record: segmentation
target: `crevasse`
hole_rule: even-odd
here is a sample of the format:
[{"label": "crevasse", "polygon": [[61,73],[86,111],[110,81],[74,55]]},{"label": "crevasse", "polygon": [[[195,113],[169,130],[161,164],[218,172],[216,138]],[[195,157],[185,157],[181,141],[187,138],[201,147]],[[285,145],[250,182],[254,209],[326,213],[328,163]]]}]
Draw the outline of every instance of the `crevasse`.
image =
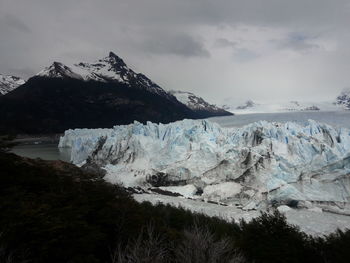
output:
[{"label": "crevasse", "polygon": [[238,204],[248,208],[257,208],[268,205],[279,204],[318,205],[347,210],[350,199],[350,131],[346,129],[336,129],[328,125],[309,120],[305,125],[289,122],[283,124],[263,121],[250,124],[240,128],[224,128],[207,120],[185,120],[167,124],[156,124],[149,122],[145,125],[137,122],[129,125],[116,126],[111,129],[83,129],[67,130],[60,140],[59,147],[71,147],[71,161],[77,165],[96,164],[108,171],[105,178],[109,182],[122,184],[128,187],[140,186],[145,187],[177,187],[186,186],[193,190],[193,198],[213,200],[229,204]]}]

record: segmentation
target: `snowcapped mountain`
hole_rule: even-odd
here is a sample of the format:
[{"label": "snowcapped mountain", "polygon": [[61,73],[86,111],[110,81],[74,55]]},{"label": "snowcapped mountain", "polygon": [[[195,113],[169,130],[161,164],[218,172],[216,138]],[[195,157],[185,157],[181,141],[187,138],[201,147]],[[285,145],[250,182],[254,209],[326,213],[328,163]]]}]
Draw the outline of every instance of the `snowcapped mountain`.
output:
[{"label": "snowcapped mountain", "polygon": [[266,103],[256,102],[252,100],[249,100],[242,104],[235,102],[230,102],[228,99],[223,106],[223,108],[233,113],[241,114],[260,113],[274,113],[281,112],[304,111],[338,111],[343,109],[343,108],[330,101],[328,102],[312,102],[290,101],[275,103]]},{"label": "snowcapped mountain", "polygon": [[124,61],[111,51],[108,56],[91,63],[82,62],[72,65],[67,65],[57,62],[46,68],[30,79],[23,85],[6,96],[0,96],[0,133],[7,133],[12,132],[25,134],[46,133],[59,133],[70,128],[82,128],[113,127],[113,125],[129,124],[136,120],[145,123],[149,121],[160,123],[167,123],[184,119],[195,119],[232,114],[223,110],[221,111],[208,103],[200,102],[208,107],[204,109],[192,110],[186,105],[178,101],[175,96],[167,92],[144,75],[140,73],[136,73],[126,65]]},{"label": "snowcapped mountain", "polygon": [[0,73],[0,96],[3,95],[4,95],[12,91],[21,85],[22,85],[26,82],[24,80],[18,77],[6,75],[1,75]]},{"label": "snowcapped mountain", "polygon": [[199,200],[207,200],[240,206],[246,209],[264,208],[265,206],[286,204],[291,206],[306,207],[316,206],[339,213],[350,213],[350,131],[346,129],[335,129],[328,125],[309,120],[304,126],[293,122],[279,123],[262,121],[239,128],[223,128],[209,121],[184,120],[164,125],[149,122],[145,125],[135,122],[129,125],[116,126],[112,129],[85,129],[67,130],[60,140],[59,147],[71,147],[71,161],[76,164],[96,164],[108,171],[105,180],[114,183],[120,183],[127,187],[160,187],[165,190],[178,192]]},{"label": "snowcapped mountain", "polygon": [[232,115],[232,114],[223,109],[218,107],[215,105],[209,103],[202,98],[197,96],[194,94],[190,92],[180,91],[174,91],[172,90],[168,92],[178,98],[176,99],[188,107],[196,112],[200,113],[204,113],[206,115],[219,116]]},{"label": "snowcapped mountain", "polygon": [[342,91],[340,95],[336,98],[336,104],[339,105],[348,110],[350,110],[350,89],[346,89]]},{"label": "snowcapped mountain", "polygon": [[171,99],[174,98],[159,86],[144,75],[140,73],[136,73],[126,65],[124,61],[114,53],[110,52],[108,56],[91,63],[82,62],[68,66],[56,61],[50,66],[39,72],[36,76],[52,78],[72,78],[87,81],[92,80],[100,82],[114,82],[121,83],[141,89],[144,89],[155,94]]},{"label": "snowcapped mountain", "polygon": [[53,62],[53,64],[51,66],[47,67],[43,70],[38,73],[37,76],[52,78],[74,78],[78,79],[83,80],[83,78],[82,76],[78,74],[73,72],[71,68],[59,62]]}]

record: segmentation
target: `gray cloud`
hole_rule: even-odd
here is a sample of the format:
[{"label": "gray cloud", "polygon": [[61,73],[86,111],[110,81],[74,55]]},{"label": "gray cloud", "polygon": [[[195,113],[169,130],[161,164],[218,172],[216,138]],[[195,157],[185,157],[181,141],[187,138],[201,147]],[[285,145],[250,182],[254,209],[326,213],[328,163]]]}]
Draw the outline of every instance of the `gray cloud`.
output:
[{"label": "gray cloud", "polygon": [[15,30],[17,34],[19,32],[22,33],[30,33],[31,31],[31,29],[22,21],[17,17],[15,15],[9,14],[4,14],[0,16],[0,24],[1,30],[8,31],[6,30],[11,30],[9,31]]},{"label": "gray cloud", "polygon": [[11,74],[11,75],[24,77],[25,76],[32,76],[36,74],[37,73],[35,70],[34,72],[32,68],[25,68],[15,67],[17,68],[9,69],[8,71],[9,73],[7,74]]},{"label": "gray cloud", "polygon": [[216,39],[216,40],[214,44],[215,47],[223,48],[227,48],[228,47],[233,48],[237,47],[238,43],[227,39],[225,38],[220,38]]},{"label": "gray cloud", "polygon": [[141,42],[139,48],[144,50],[153,54],[170,55],[177,55],[185,57],[209,57],[210,55],[209,51],[204,47],[202,43],[191,36],[186,34],[164,34],[160,35],[157,35],[147,39],[142,43]]},{"label": "gray cloud", "polygon": [[56,60],[68,63],[94,60],[106,55],[110,50],[114,51],[136,70],[145,73],[165,88],[189,90],[215,102],[228,97],[236,97],[258,99],[270,98],[272,93],[278,99],[289,99],[294,96],[303,98],[315,94],[321,99],[329,99],[345,86],[349,86],[348,65],[350,58],[350,33],[348,29],[350,22],[350,4],[348,0],[249,0],[245,1],[209,0],[101,0],[0,0],[0,73],[11,74],[22,74],[26,78]]},{"label": "gray cloud", "polygon": [[306,34],[295,32],[293,32],[289,34],[287,38],[280,40],[274,40],[273,42],[277,43],[278,48],[285,48],[304,53],[307,52],[311,52],[317,50],[321,48],[319,44],[314,43],[317,42],[317,38],[308,36]]},{"label": "gray cloud", "polygon": [[243,63],[251,61],[259,57],[260,56],[256,53],[250,50],[246,49],[237,49],[234,53],[234,59],[238,61],[239,62]]}]

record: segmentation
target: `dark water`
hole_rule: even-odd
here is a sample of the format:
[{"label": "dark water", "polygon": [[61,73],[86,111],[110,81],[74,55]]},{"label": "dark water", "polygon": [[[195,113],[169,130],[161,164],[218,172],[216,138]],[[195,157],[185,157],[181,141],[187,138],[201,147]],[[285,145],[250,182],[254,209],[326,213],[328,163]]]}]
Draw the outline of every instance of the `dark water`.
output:
[{"label": "dark water", "polygon": [[68,162],[70,161],[70,157],[69,150],[71,149],[62,149],[58,148],[58,143],[40,143],[36,144],[35,142],[31,142],[33,143],[21,144],[16,146],[12,148],[11,152],[12,152],[20,156],[31,158],[40,158],[44,160],[60,160]]}]

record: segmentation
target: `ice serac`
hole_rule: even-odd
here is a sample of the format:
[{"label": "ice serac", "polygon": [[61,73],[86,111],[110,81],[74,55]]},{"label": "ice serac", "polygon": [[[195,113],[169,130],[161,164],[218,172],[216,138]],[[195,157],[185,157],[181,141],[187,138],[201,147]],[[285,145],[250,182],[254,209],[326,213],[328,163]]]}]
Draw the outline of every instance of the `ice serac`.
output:
[{"label": "ice serac", "polygon": [[20,78],[15,76],[3,75],[0,74],[0,96],[4,95],[12,91],[21,85],[22,85],[26,82],[24,80]]},{"label": "ice serac", "polygon": [[262,121],[239,128],[223,128],[216,124],[206,120],[184,120],[164,125],[147,122],[146,126],[138,122],[128,125],[116,126],[112,129],[89,130],[85,129],[67,130],[61,139],[59,147],[71,147],[71,159],[74,164],[95,163],[108,171],[105,179],[113,183],[120,183],[126,186],[147,186],[179,188],[181,192],[181,187],[195,187],[193,198],[223,202],[229,204],[238,204],[248,209],[260,208],[269,205],[309,206],[313,205],[343,213],[349,213],[350,191],[350,131],[346,129],[336,129],[324,124],[310,120],[304,125],[289,122],[285,124]]}]

